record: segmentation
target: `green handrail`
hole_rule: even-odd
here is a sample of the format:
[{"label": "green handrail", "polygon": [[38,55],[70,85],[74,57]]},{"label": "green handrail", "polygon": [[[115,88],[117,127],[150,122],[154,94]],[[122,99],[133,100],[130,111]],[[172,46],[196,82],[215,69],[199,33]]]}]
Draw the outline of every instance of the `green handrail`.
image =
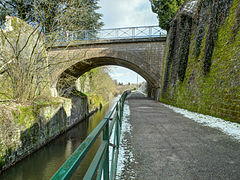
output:
[{"label": "green handrail", "polygon": [[[61,180],[70,179],[73,174],[79,166],[82,161],[89,150],[99,135],[103,132],[103,138],[102,142],[89,167],[84,177],[84,180],[94,179],[92,178],[100,179],[103,177],[104,180],[115,179],[117,166],[118,155],[120,139],[121,128],[123,111],[125,99],[127,95],[128,95],[130,91],[124,92],[119,100],[112,109],[98,125],[79,146],[65,162],[60,168],[54,175],[50,180]],[[111,169],[109,162],[109,146],[112,146],[112,152]],[[114,139],[113,143],[110,143],[110,138],[113,132],[114,128]]]}]

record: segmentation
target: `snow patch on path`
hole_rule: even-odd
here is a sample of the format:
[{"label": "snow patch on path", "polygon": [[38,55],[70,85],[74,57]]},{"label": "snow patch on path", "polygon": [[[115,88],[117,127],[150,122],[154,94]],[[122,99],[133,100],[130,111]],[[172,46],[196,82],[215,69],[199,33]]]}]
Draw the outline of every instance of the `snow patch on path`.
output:
[{"label": "snow patch on path", "polygon": [[135,162],[135,159],[132,152],[131,145],[131,144],[126,137],[127,136],[131,136],[132,126],[129,121],[130,113],[130,109],[127,101],[125,101],[124,109],[123,113],[122,126],[121,131],[120,142],[119,151],[117,168],[116,179],[121,179],[123,174],[123,171],[127,169],[129,175],[128,179],[135,179],[135,174],[134,170],[130,167],[126,167],[127,165],[127,164]]},{"label": "snow patch on path", "polygon": [[185,117],[193,120],[198,123],[203,124],[201,125],[206,126],[218,129],[228,135],[239,141],[240,141],[240,124],[231,122],[218,118],[207,115],[205,115],[193,112],[183,109],[168,105],[164,104],[163,104],[164,106],[169,108],[173,110],[174,112],[182,114]]}]

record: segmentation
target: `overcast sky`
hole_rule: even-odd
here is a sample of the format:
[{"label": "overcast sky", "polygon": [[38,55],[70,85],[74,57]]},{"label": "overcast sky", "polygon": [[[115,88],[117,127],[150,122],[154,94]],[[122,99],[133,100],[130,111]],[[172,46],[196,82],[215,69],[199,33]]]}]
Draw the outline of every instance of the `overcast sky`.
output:
[{"label": "overcast sky", "polygon": [[156,14],[152,13],[151,8],[151,6],[149,0],[100,0],[99,3],[100,7],[99,12],[103,15],[102,19],[105,25],[104,28],[109,28],[128,27],[141,26],[154,25],[158,25],[158,22]]},{"label": "overcast sky", "polygon": [[[126,27],[147,26],[158,25],[158,22],[156,14],[152,13],[151,8],[151,6],[149,0],[101,0],[99,1],[99,5],[101,8],[97,11],[99,12],[103,15],[102,20],[104,23],[104,27],[102,28],[115,28]],[[118,80],[118,82],[129,83],[127,82],[136,83],[137,79],[137,74],[134,72],[125,68],[117,68],[117,66],[114,66],[110,74],[112,78]],[[140,82],[145,81],[139,75],[138,77]]]}]

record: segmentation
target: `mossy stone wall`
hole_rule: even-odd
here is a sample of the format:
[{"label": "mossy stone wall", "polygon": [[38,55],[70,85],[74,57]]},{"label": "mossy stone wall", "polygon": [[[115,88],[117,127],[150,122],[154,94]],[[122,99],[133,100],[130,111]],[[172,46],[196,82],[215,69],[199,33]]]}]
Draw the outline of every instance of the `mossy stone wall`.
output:
[{"label": "mossy stone wall", "polygon": [[239,29],[240,15],[240,0],[199,0],[196,5],[195,10],[196,13],[184,13],[181,9],[176,16],[171,25],[171,28],[168,34],[168,42],[165,55],[165,65],[164,78],[160,100],[166,103],[200,113],[207,114],[226,119],[231,121],[240,122],[240,33]]},{"label": "mossy stone wall", "polygon": [[60,97],[56,98],[52,98],[52,100],[47,102],[40,102],[30,105],[19,106],[17,105],[8,105],[8,109],[4,110],[6,114],[10,117],[5,121],[0,120],[0,172],[15,164],[17,162],[46,144],[53,139],[70,128],[74,125],[79,122],[88,115],[88,102],[86,97],[79,97],[75,96],[74,98],[70,99]]}]

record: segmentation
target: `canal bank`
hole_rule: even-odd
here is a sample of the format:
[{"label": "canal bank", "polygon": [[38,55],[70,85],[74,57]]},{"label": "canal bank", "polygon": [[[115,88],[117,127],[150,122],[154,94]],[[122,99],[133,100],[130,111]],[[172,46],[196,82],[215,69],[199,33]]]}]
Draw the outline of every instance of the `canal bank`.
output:
[{"label": "canal bank", "polygon": [[[72,101],[72,99],[60,97],[44,99],[38,101],[31,104],[26,104],[22,105],[13,103],[6,105],[6,108],[1,112],[6,117],[1,118],[0,135],[0,173],[26,157],[41,148],[61,134],[65,132],[78,122],[85,118],[89,115],[88,108],[88,101],[86,96],[79,96],[76,101]],[[77,107],[78,111],[76,112]]]},{"label": "canal bank", "polygon": [[[21,180],[32,179],[36,180],[49,179],[58,169],[63,163],[97,125],[103,118],[108,111],[112,106],[114,102],[106,105],[100,110],[99,110],[88,119],[81,122],[68,131],[52,141],[44,147],[39,150],[18,163],[14,166],[4,172],[0,175],[0,179],[13,180]],[[93,147],[87,155],[85,161],[84,159],[83,165],[78,168],[82,170],[77,170],[77,172],[72,179],[80,179],[85,172],[97,149],[100,142],[102,141],[100,137],[93,146]]]}]

